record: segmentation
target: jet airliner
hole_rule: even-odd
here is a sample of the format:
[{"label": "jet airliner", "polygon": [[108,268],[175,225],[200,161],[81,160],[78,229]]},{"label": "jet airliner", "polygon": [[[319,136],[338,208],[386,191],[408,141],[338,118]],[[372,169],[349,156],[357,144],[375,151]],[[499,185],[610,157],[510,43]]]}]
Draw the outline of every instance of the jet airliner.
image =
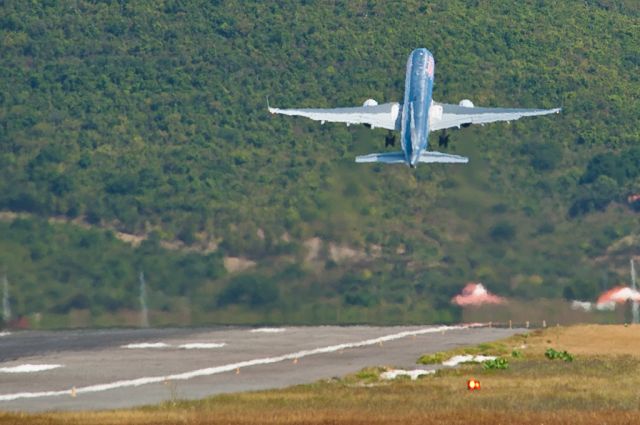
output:
[{"label": "jet airliner", "polygon": [[561,108],[547,109],[519,109],[475,107],[471,101],[466,99],[455,105],[440,103],[432,99],[434,80],[435,64],[433,55],[426,48],[417,48],[409,56],[406,68],[404,100],[402,104],[394,103],[379,104],[373,99],[367,99],[361,107],[351,107],[327,109],[283,109],[268,107],[270,113],[305,117],[322,122],[339,122],[348,124],[364,124],[372,128],[379,127],[400,132],[401,151],[368,154],[356,157],[356,162],[404,163],[414,169],[418,163],[468,163],[468,158],[461,156],[432,151],[428,150],[429,133],[433,131],[464,127],[473,124],[483,124],[492,122],[517,120],[521,117],[543,115],[560,112]]}]

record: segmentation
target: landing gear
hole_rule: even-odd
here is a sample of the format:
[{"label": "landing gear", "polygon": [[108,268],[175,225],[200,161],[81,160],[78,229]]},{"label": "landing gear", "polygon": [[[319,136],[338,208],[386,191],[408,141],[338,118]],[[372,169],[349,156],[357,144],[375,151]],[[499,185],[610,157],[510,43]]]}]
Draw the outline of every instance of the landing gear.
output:
[{"label": "landing gear", "polygon": [[385,147],[394,146],[395,146],[396,138],[395,134],[391,131],[389,131],[385,138]]},{"label": "landing gear", "polygon": [[439,147],[444,147],[445,149],[448,147],[449,141],[449,134],[447,134],[446,130],[443,130],[439,137]]}]

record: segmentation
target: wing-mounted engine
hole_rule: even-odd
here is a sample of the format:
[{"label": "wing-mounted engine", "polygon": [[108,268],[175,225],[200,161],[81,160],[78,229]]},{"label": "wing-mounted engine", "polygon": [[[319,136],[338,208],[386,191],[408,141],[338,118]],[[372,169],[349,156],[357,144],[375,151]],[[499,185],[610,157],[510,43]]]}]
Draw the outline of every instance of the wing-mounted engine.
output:
[{"label": "wing-mounted engine", "polygon": [[[377,106],[378,104],[379,103],[375,100],[371,98],[368,99],[363,102],[363,107],[368,107]],[[365,127],[373,129],[376,128],[371,124],[364,124]]]},{"label": "wing-mounted engine", "polygon": [[[467,108],[474,108],[475,106],[471,100],[467,99],[464,99],[459,102],[459,106]],[[466,128],[470,126],[472,124],[470,123],[460,124],[461,127]]]},{"label": "wing-mounted engine", "polygon": [[443,109],[442,105],[432,102],[430,107],[429,114],[429,121],[430,127],[435,123],[440,121],[442,119],[443,113]]},{"label": "wing-mounted engine", "polygon": [[[361,113],[365,113],[370,117],[376,117],[368,123],[364,123],[365,126],[373,129],[377,127],[380,127],[388,129],[399,130],[401,121],[401,106],[397,103],[387,103],[380,105],[373,99],[367,99],[363,104]],[[359,122],[365,121],[364,117],[357,117]]]}]

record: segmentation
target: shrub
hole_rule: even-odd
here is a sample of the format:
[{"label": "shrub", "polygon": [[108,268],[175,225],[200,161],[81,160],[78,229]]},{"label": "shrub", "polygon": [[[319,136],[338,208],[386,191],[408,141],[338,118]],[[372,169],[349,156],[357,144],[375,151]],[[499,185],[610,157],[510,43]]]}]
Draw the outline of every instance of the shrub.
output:
[{"label": "shrub", "polygon": [[384,370],[383,368],[375,367],[368,367],[370,368],[365,368],[356,373],[356,378],[360,380],[373,381],[378,380],[380,375]]},{"label": "shrub", "polygon": [[558,165],[562,158],[562,147],[557,143],[553,142],[551,143],[540,143],[529,145],[525,148],[526,153],[530,155],[530,162],[533,168],[538,171],[546,171],[554,169]]},{"label": "shrub", "polygon": [[232,304],[244,304],[253,307],[260,307],[271,304],[277,300],[279,296],[279,291],[274,281],[270,279],[254,275],[241,275],[232,279],[226,288],[223,290],[218,299],[218,305],[222,307]]},{"label": "shrub", "polygon": [[562,351],[562,352],[556,350],[552,348],[550,348],[545,351],[545,357],[550,360],[554,360],[558,359],[563,360],[566,362],[572,362],[574,358],[571,354],[566,351]]},{"label": "shrub", "polygon": [[508,241],[512,240],[515,236],[516,230],[515,226],[508,222],[502,221],[493,226],[490,232],[491,238],[496,241]]},{"label": "shrub", "polygon": [[495,358],[497,359],[485,361],[483,364],[483,369],[486,370],[504,370],[508,368],[509,366],[508,360],[504,358]]},{"label": "shrub", "polygon": [[440,364],[448,358],[445,354],[446,353],[438,352],[436,353],[430,354],[426,354],[422,356],[418,359],[417,363],[422,364]]}]

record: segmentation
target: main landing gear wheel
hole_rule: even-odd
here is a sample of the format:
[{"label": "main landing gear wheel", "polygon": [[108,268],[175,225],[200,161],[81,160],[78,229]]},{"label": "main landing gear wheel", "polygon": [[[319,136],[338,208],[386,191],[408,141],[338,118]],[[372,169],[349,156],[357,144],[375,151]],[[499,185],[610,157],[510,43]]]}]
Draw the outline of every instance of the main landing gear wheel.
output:
[{"label": "main landing gear wheel", "polygon": [[394,146],[395,146],[396,138],[395,134],[391,131],[390,130],[385,138],[385,147]]},{"label": "main landing gear wheel", "polygon": [[439,137],[439,147],[442,147],[447,148],[449,144],[449,134],[445,131],[447,130],[443,130]]}]

